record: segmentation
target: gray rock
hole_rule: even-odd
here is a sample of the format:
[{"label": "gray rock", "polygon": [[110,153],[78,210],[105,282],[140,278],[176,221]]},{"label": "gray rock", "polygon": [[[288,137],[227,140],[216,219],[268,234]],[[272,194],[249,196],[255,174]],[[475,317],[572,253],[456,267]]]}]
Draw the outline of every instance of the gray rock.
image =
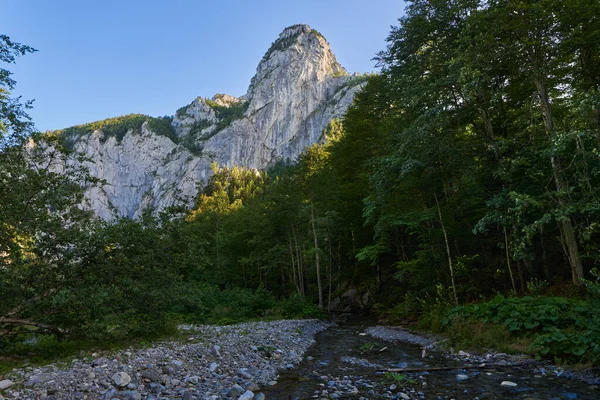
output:
[{"label": "gray rock", "polygon": [[213,345],[211,348],[211,352],[214,356],[218,357],[221,357],[220,350],[220,346],[218,345]]},{"label": "gray rock", "polygon": [[252,391],[248,390],[242,394],[238,399],[239,400],[251,400],[254,398],[254,394]]},{"label": "gray rock", "polygon": [[108,358],[104,357],[94,359],[91,363],[91,366],[94,367],[100,366],[106,364],[107,364],[111,361]]},{"label": "gray rock", "polygon": [[230,398],[236,398],[236,399],[244,393],[244,389],[240,386],[236,384],[231,387],[227,393],[227,397]]},{"label": "gray rock", "polygon": [[518,386],[518,384],[514,382],[510,381],[502,381],[501,386],[508,387],[514,387]]},{"label": "gray rock", "polygon": [[212,372],[213,372],[217,369],[218,365],[216,362],[212,362],[209,367],[209,371]]},{"label": "gray rock", "polygon": [[124,400],[140,400],[142,399],[142,395],[141,394],[134,391],[125,391],[120,393],[119,392],[120,397]]},{"label": "gray rock", "polygon": [[155,382],[160,382],[161,380],[161,375],[157,372],[153,370],[146,370],[141,373],[141,377],[150,381]]},{"label": "gray rock", "polygon": [[0,381],[0,390],[3,390],[8,388],[14,385],[14,384],[15,383],[10,380],[6,379]]},{"label": "gray rock", "polygon": [[464,374],[458,374],[456,377],[457,380],[460,381],[464,381],[468,380],[468,376]]},{"label": "gray rock", "polygon": [[256,383],[255,383],[251,381],[250,381],[245,384],[245,389],[249,390],[250,391],[255,392],[261,389],[260,388]]},{"label": "gray rock", "polygon": [[257,393],[259,394],[255,395],[254,400],[265,400],[265,395],[262,393]]},{"label": "gray rock", "polygon": [[118,392],[116,389],[113,388],[109,390],[102,396],[102,400],[111,400],[116,396]]},{"label": "gray rock", "polygon": [[123,372],[118,372],[111,377],[112,380],[116,386],[121,387],[127,386],[131,382],[131,378],[127,373]]}]

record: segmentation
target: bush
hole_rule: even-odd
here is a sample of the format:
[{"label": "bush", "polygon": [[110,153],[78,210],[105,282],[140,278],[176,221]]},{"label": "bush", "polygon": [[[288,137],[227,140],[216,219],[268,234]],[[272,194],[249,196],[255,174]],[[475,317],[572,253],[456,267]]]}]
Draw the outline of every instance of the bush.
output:
[{"label": "bush", "polygon": [[[585,300],[560,297],[537,297],[507,298],[499,294],[492,301],[453,308],[442,319],[442,328],[457,342],[473,342],[479,339],[482,332],[487,335],[492,330],[495,337],[482,342],[493,347],[496,342],[505,343],[511,340],[526,339],[531,343],[529,351],[541,357],[549,357],[558,362],[590,362],[596,365],[600,362],[600,319],[597,314],[598,302],[594,299]],[[482,327],[480,335],[473,331],[475,325]]]}]

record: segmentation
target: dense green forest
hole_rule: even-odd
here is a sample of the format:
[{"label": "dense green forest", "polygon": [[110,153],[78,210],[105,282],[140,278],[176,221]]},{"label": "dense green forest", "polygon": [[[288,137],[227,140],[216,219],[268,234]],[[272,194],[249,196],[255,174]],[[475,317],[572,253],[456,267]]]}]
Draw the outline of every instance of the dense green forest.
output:
[{"label": "dense green forest", "polygon": [[[233,322],[252,317],[315,316],[336,306],[336,298],[349,289],[356,288],[369,308],[392,320],[419,321],[421,328],[446,332],[456,343],[501,347],[574,362],[600,363],[599,288],[596,269],[600,256],[600,3],[581,0],[413,0],[387,39],[388,46],[376,56],[381,73],[370,78],[343,119],[331,121],[320,144],[312,145],[296,162],[281,162],[267,171],[214,167],[212,179],[201,191],[192,210],[172,209],[152,218],[150,211],[142,220],[97,221],[76,207],[82,194],[79,184],[98,185],[80,169],[67,176],[49,172],[49,152],[22,151],[34,130],[21,103],[7,94],[14,84],[2,69],[0,180],[0,341],[7,350],[14,339],[37,329],[64,338],[109,339],[151,336],[171,332],[176,322]],[[0,56],[5,63],[32,50],[2,36]],[[50,156],[65,157],[58,150]]]}]

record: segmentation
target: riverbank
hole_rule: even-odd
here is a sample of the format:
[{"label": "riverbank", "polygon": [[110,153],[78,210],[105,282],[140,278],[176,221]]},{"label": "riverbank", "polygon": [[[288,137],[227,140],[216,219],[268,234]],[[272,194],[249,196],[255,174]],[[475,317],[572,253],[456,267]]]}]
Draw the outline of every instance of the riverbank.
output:
[{"label": "riverbank", "polygon": [[[506,354],[492,352],[481,355],[458,351],[453,354],[434,344],[445,339],[436,337],[429,337],[392,327],[375,326],[373,320],[365,318],[350,318],[318,334],[315,346],[310,348],[304,361],[293,370],[282,372],[276,386],[268,388],[264,393],[267,399],[361,399],[488,399],[587,399],[592,400],[600,398],[599,386],[568,378],[568,373],[560,369],[555,369],[533,360],[530,365],[523,359],[516,359]],[[468,365],[481,364],[480,356],[490,364],[495,364],[490,368],[462,368]],[[423,347],[427,352],[423,358]]]},{"label": "riverbank", "polygon": [[177,341],[163,341],[142,349],[128,349],[83,355],[66,364],[51,364],[41,367],[16,368],[0,379],[0,399],[61,399],[119,400],[158,399],[217,399],[229,397],[237,399],[262,399],[261,388],[277,385],[278,371],[293,368],[301,361],[305,352],[314,342],[314,336],[328,327],[329,323],[316,320],[282,320],[270,322],[253,322],[227,326],[181,326],[182,339]]}]

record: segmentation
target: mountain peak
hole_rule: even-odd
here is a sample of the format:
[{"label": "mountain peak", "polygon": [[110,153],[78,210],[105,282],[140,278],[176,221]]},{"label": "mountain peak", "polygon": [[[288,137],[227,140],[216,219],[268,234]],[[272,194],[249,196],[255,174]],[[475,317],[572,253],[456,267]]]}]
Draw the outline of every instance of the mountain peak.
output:
[{"label": "mountain peak", "polygon": [[[268,82],[278,75],[288,81],[294,81],[298,79],[305,80],[321,81],[327,76],[336,76],[347,75],[346,70],[339,64],[328,43],[321,33],[305,24],[297,24],[285,28],[271,45],[257,67],[256,73],[251,82],[247,94],[248,100],[252,100],[265,82]],[[268,91],[270,86],[262,88]],[[257,108],[263,105],[257,104]]]}]

